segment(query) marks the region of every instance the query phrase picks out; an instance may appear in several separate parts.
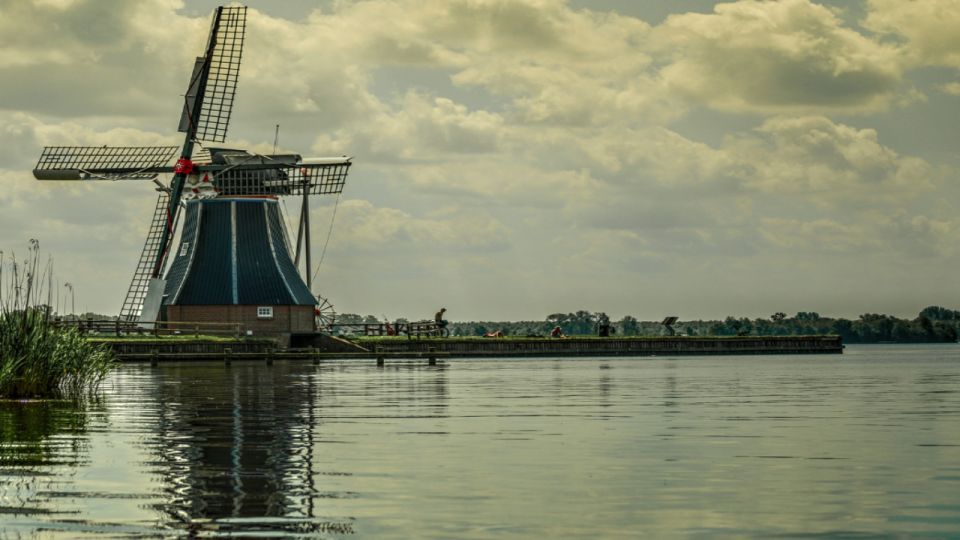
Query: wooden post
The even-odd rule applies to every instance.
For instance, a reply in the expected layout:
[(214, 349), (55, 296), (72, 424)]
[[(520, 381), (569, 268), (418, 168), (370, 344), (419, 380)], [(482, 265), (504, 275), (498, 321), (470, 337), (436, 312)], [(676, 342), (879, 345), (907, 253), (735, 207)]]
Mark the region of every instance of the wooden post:
[(195, 324), (195, 338), (199, 338), (199, 324)]
[(120, 333), (120, 323), (119, 316), (115, 321), (115, 334), (118, 338), (121, 334)]
[(274, 361), (274, 353), (275, 349), (271, 348), (269, 348), (268, 350), (267, 348), (266, 360), (266, 364), (269, 365), (273, 365)]
[(377, 366), (381, 367), (385, 365), (385, 360), (383, 355), (380, 351), (380, 349), (379, 345), (375, 345), (374, 347), (374, 351), (376, 355)]
[(312, 349), (313, 364), (317, 366), (320, 362), (319, 351), (318, 349)]
[(157, 366), (159, 362), (158, 361), (159, 353), (158, 349), (152, 349), (151, 352), (151, 356), (150, 365), (153, 366)]
[(224, 348), (223, 353), (224, 361), (225, 365), (231, 365), (232, 349), (230, 348)]
[(435, 366), (437, 363), (436, 355), (435, 354), (436, 348), (431, 346), (432, 347), (428, 347), (428, 365), (433, 366)]

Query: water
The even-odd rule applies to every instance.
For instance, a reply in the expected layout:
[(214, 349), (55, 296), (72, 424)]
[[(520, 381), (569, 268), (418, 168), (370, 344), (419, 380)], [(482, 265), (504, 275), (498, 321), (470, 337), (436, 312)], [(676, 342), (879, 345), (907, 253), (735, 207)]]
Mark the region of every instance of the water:
[(844, 356), (489, 360), (452, 360), (440, 366), (362, 362), (325, 364), (251, 363), (122, 367), (105, 385), (102, 399), (80, 408), (60, 403), (0, 403), (0, 537), (213, 537), (217, 536), (343, 538), (600, 538), (677, 537), (960, 538), (960, 346), (850, 346)]

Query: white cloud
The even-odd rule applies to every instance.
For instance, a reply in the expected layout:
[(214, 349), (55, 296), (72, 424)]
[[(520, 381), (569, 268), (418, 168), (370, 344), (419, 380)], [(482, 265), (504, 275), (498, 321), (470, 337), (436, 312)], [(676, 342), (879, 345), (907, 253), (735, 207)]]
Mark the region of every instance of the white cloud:
[(892, 0), (867, 0), (868, 13), (863, 25), (875, 32), (900, 36), (906, 40), (905, 54), (912, 65), (919, 66), (940, 65), (960, 68), (960, 3), (955, 0), (930, 0), (914, 1)]
[(407, 160), (414, 161), (448, 159), (451, 154), (489, 153), (497, 149), (499, 134), (504, 121), (500, 115), (482, 110), (474, 111), (447, 98), (431, 97), (412, 91), (406, 94), (393, 108), (381, 106), (376, 114), (362, 122), (340, 129), (332, 135), (320, 135), (313, 145), (314, 152), (332, 154), (359, 154), (370, 160), (388, 162)]
[(839, 111), (864, 113), (886, 108), (897, 93), (902, 74), (898, 49), (873, 40), (845, 27), (835, 11), (807, 0), (784, 0), (777, 2), (744, 1), (716, 5), (712, 14), (686, 14), (670, 16), (654, 33), (653, 42), (669, 60), (660, 72), (667, 88), (697, 102), (726, 111), (777, 112)]
[(749, 172), (743, 177), (746, 185), (770, 193), (803, 197), (817, 204), (831, 206), (856, 204), (860, 202), (897, 201), (917, 196), (933, 189), (933, 170), (926, 162), (916, 158), (899, 156), (891, 149), (880, 144), (875, 130), (855, 128), (834, 122), (824, 117), (775, 117), (766, 121), (756, 130), (759, 135), (730, 140), (729, 150), (743, 162)]
[(447, 212), (431, 217), (416, 217), (396, 208), (377, 207), (365, 200), (349, 199), (342, 202), (338, 211), (336, 228), (338, 232), (336, 242), (360, 252), (370, 251), (382, 254), (386, 251), (406, 254), (440, 250), (458, 252), (472, 252), (503, 249), (509, 241), (509, 233), (502, 224), (486, 216), (467, 211)]

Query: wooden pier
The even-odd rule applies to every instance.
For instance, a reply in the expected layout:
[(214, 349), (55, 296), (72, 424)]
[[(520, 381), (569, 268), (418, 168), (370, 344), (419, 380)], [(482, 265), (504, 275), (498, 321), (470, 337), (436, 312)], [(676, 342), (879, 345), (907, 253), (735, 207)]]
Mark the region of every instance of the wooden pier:
[(432, 348), (438, 352), (448, 353), (453, 357), (518, 357), (579, 356), (687, 356), (712, 355), (837, 354), (842, 354), (843, 346), (840, 336), (748, 336), (744, 337), (701, 337), (611, 338), (578, 337), (563, 339), (540, 338), (520, 339), (497, 339), (457, 338), (426, 340), (385, 340), (361, 339), (356, 342), (367, 349), (376, 346), (381, 350), (392, 352), (423, 352)]
[(826, 354), (842, 354), (843, 346), (839, 336), (762, 336), (754, 337), (575, 338), (563, 339), (498, 339), (460, 338), (413, 340), (403, 339), (356, 339), (352, 349), (328, 350), (323, 347), (279, 348), (276, 342), (268, 339), (250, 340), (156, 339), (152, 340), (106, 339), (122, 362), (214, 361), (229, 362), (247, 360), (271, 362), (275, 360), (319, 361), (328, 360), (374, 360), (381, 364), (388, 360), (426, 360), (429, 364), (444, 358), (492, 358), (625, 356), (771, 355)]

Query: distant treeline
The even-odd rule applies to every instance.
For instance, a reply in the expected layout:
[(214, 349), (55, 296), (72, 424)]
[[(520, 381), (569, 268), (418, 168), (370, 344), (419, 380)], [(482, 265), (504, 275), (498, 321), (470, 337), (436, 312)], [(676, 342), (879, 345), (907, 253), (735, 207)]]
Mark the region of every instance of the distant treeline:
[[(915, 319), (902, 319), (888, 315), (866, 313), (853, 320), (838, 318), (824, 317), (815, 312), (800, 312), (791, 317), (782, 312), (775, 313), (768, 318), (749, 319), (729, 316), (722, 320), (681, 320), (671, 326), (677, 335), (696, 336), (817, 335), (840, 335), (846, 343), (887, 343), (956, 342), (960, 325), (960, 312), (937, 306), (924, 308)], [(568, 335), (597, 335), (602, 325), (610, 325), (611, 335), (630, 336), (663, 336), (670, 332), (658, 321), (641, 321), (629, 315), (613, 322), (605, 313), (580, 310), (573, 313), (554, 313), (539, 321), (504, 321), (450, 322), (449, 328), (451, 336), (482, 336), (487, 333), (499, 331), (508, 336), (546, 336), (557, 325)], [(383, 321), (373, 316), (340, 314), (335, 322), (349, 324), (375, 324)], [(390, 322), (407, 322), (405, 318)]]

